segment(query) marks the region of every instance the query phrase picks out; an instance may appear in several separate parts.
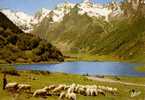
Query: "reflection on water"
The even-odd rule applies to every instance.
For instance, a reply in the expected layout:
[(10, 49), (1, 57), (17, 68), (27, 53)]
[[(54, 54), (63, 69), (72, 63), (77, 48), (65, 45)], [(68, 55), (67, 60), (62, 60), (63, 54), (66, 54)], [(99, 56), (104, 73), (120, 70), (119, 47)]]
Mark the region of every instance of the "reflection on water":
[(63, 62), (65, 63), (55, 64), (34, 64), (20, 65), (16, 65), (16, 69), (19, 70), (39, 70), (43, 71), (60, 72), (70, 73), (81, 74), (87, 74), (87, 73), (91, 75), (119, 75), (136, 76), (145, 76), (145, 73), (138, 72), (134, 70), (134, 67), (139, 66), (138, 64), (121, 63), (119, 63), (121, 62)]

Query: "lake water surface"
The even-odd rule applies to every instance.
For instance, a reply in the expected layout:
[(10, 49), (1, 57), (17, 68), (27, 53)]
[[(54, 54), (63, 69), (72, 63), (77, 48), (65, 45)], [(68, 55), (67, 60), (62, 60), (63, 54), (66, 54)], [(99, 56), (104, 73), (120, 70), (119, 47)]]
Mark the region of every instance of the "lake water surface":
[(135, 69), (134, 71), (135, 67), (140, 66), (139, 64), (133, 64), (117, 62), (89, 62), (81, 61), (79, 62), (67, 62), (56, 64), (30, 64), (20, 65), (16, 65), (16, 69), (19, 70), (36, 70), (43, 71), (58, 72), (71, 73), (75, 74), (79, 74), (83, 75), (81, 74), (98, 75), (115, 75), (132, 76), (145, 76), (145, 73), (141, 72), (137, 72)]

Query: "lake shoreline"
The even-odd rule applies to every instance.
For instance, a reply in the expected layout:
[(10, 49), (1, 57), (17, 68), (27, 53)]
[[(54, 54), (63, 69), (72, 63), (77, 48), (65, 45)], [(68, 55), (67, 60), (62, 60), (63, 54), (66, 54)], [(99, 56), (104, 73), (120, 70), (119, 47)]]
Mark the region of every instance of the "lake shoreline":
[[(106, 62), (104, 61), (111, 62), (115, 62), (130, 63), (140, 63), (145, 64), (145, 62), (136, 60), (134, 59), (125, 59), (119, 58), (115, 56), (111, 55), (100, 55), (94, 54), (96, 55), (84, 54), (67, 54), (64, 56), (64, 60), (63, 62), (55, 61), (48, 61), (42, 62), (44, 61), (40, 62), (28, 62), (30, 61), (26, 62), (28, 61), (24, 62), (15, 62), (11, 64), (57, 64), (65, 62), (73, 62), (80, 61), (95, 62)], [(0, 61), (0, 64), (10, 64), (8, 63), (1, 63)]]
[(141, 65), (139, 64), (133, 63), (129, 63), (113, 62), (108, 61), (106, 62), (100, 62), (84, 61), (78, 61), (74, 62), (74, 61), (72, 62), (66, 62), (55, 64), (16, 64), (15, 67), (17, 70), (29, 70), (44, 71), (57, 72), (68, 73), (84, 75), (103, 75), (120, 76), (145, 76), (145, 73), (141, 73), (136, 71), (136, 70), (133, 69), (136, 67)]

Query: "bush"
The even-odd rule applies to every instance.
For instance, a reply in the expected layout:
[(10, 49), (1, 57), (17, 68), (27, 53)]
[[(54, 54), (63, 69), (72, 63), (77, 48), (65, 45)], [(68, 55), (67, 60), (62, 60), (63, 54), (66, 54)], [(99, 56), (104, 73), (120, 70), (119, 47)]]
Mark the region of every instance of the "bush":
[(14, 46), (16, 43), (18, 38), (16, 34), (8, 36), (7, 40), (8, 42), (13, 44)]
[(0, 48), (3, 48), (7, 43), (6, 39), (2, 36), (0, 36)]
[(34, 70), (36, 71), (33, 70), (29, 72), (39, 75), (37, 74), (44, 75), (48, 75), (52, 72), (48, 71), (40, 71), (36, 70), (38, 71)]
[(7, 74), (16, 76), (20, 76), (20, 74), (16, 71), (15, 67), (14, 67), (10, 65), (6, 65), (8, 66), (4, 65), (1, 69), (2, 73), (6, 73)]
[(39, 44), (40, 40), (39, 38), (33, 37), (30, 41), (30, 48), (32, 49), (36, 48)]
[(17, 43), (18, 48), (20, 48), (22, 50), (30, 50), (31, 48), (30, 47), (30, 43), (31, 37), (27, 35), (23, 34), (22, 33), (19, 37), (19, 39)]

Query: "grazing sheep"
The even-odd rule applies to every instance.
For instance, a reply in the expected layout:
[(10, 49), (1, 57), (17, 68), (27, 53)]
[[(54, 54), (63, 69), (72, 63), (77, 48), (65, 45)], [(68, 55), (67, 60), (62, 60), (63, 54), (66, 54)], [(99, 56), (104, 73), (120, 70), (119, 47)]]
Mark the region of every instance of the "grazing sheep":
[(78, 87), (77, 93), (81, 94), (82, 95), (86, 95), (86, 89), (81, 87), (79, 89)]
[(111, 94), (112, 93), (114, 95), (118, 94), (118, 89), (116, 88), (112, 88)]
[(79, 93), (79, 89), (85, 87), (83, 86), (78, 84), (78, 85), (75, 86), (74, 91), (75, 93)]
[(67, 91), (69, 93), (75, 92), (74, 91), (75, 88), (74, 87), (70, 87)]
[(96, 89), (97, 89), (97, 86), (96, 85), (92, 85), (91, 88)]
[(111, 87), (106, 87), (106, 91), (111, 92), (109, 93), (114, 94), (114, 89)]
[(105, 96), (105, 92), (103, 90), (99, 89), (97, 89), (98, 93), (99, 94), (103, 94), (101, 95)]
[(76, 100), (76, 94), (72, 92), (73, 93), (68, 93), (66, 94), (66, 98), (68, 98), (70, 100)]
[(76, 100), (76, 94), (74, 93), (76, 85), (77, 84), (74, 84), (70, 85), (70, 86), (67, 91), (68, 92), (61, 92), (59, 98), (60, 100), (64, 100), (65, 98), (69, 100)]
[(76, 100), (76, 94), (72, 92), (72, 93), (65, 92), (61, 92), (60, 97), (59, 95), (59, 100), (65, 100), (63, 99), (72, 100)]
[(71, 87), (75, 87), (76, 85), (74, 82), (71, 86)]
[(112, 90), (117, 92), (118, 90), (119, 89), (115, 88)]
[(87, 88), (86, 91), (86, 96), (91, 96), (91, 93), (89, 88)]
[(51, 90), (57, 87), (59, 85), (50, 85), (49, 84), (48, 89)]
[(58, 86), (56, 85), (48, 85), (50, 86), (45, 86), (43, 89), (47, 91), (48, 92), (49, 92), (56, 88)]
[(43, 89), (47, 91), (49, 91), (51, 89), (47, 86), (46, 85)]
[(16, 92), (18, 88), (18, 83), (14, 82), (15, 83), (10, 83), (6, 84), (6, 88), (8, 91), (12, 91)]
[(46, 96), (47, 95), (47, 91), (44, 89), (39, 89), (37, 90), (33, 93), (34, 98), (36, 96)]
[(61, 92), (59, 98), (59, 100), (64, 100), (64, 99), (66, 96), (66, 92)]
[(98, 91), (95, 89), (90, 89), (91, 93), (91, 96), (97, 96), (98, 95)]
[(101, 89), (105, 91), (106, 92), (108, 92), (114, 95), (116, 92), (117, 94), (118, 89), (116, 88), (108, 87), (102, 86), (98, 86), (98, 89)]
[(71, 87), (66, 85), (64, 89), (65, 90), (67, 90)]
[(86, 96), (97, 96), (98, 95), (98, 91), (95, 89), (91, 88), (87, 88), (86, 91)]
[(55, 89), (51, 92), (60, 92), (64, 90), (65, 90), (66, 85), (59, 85), (58, 87), (54, 88)]
[(18, 84), (18, 91), (17, 89), (18, 92), (23, 91), (24, 91), (28, 90), (30, 93), (31, 89), (31, 85), (25, 84)]

